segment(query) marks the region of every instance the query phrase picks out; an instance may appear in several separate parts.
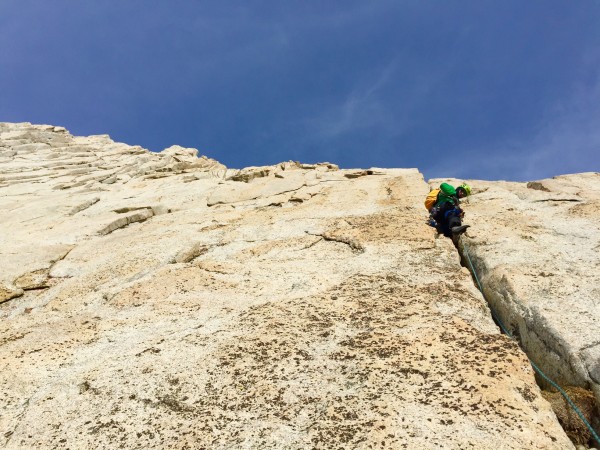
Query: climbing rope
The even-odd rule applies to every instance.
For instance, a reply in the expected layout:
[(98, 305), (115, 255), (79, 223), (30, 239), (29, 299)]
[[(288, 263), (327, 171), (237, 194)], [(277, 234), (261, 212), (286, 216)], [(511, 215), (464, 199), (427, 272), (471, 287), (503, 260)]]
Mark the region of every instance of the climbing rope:
[[(574, 403), (566, 392), (556, 383), (552, 380), (529, 358), (528, 359), (533, 369), (545, 380), (551, 385), (556, 388), (579, 417), (591, 433), (595, 441), (597, 441), (600, 445), (600, 438), (579, 409)], [(463, 243), (464, 253), (468, 261), (471, 271), (484, 298), (487, 302), (490, 308), (491, 314), (493, 318), (505, 334), (512, 340), (517, 341), (515, 337), (509, 331), (501, 320), (497, 315), (492, 307), (490, 302), (486, 297), (479, 279), (467, 250), (467, 246)]]

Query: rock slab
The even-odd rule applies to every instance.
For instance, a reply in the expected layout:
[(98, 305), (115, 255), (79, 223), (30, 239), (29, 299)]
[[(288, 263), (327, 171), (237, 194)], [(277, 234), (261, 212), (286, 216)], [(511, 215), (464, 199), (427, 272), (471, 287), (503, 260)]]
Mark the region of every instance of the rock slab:
[[(470, 255), (484, 288), (486, 296), (510, 332), (515, 335), (534, 362), (559, 384), (577, 386), (593, 390), (600, 405), (600, 261), (600, 174), (595, 172), (561, 176), (527, 183), (497, 182), (470, 180), (475, 193), (463, 206), (467, 213), (465, 221), (472, 226), (459, 242), (462, 252)], [(442, 181), (459, 182), (451, 180), (433, 180), (429, 183), (434, 186)]]
[(573, 447), (538, 389), (526, 357), (516, 344), (498, 332), (484, 300), (460, 262), (452, 243), (427, 226), (422, 200), (429, 189), (417, 169), (340, 170), (330, 163), (307, 165), (292, 163), (234, 171), (189, 149), (175, 147), (158, 154), (114, 142), (107, 136), (73, 137), (64, 128), (26, 124), (0, 124), (0, 220), (2, 226), (0, 264), (2, 295), (12, 297), (0, 305), (0, 406), (0, 437), (5, 448), (336, 448), (561, 449)]

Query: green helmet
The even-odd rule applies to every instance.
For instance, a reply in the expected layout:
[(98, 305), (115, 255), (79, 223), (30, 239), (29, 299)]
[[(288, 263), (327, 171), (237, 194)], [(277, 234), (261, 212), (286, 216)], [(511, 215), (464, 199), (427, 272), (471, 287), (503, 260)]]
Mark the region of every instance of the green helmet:
[(464, 183), (460, 185), (459, 188), (462, 188), (465, 192), (467, 196), (471, 195), (471, 188), (468, 184)]

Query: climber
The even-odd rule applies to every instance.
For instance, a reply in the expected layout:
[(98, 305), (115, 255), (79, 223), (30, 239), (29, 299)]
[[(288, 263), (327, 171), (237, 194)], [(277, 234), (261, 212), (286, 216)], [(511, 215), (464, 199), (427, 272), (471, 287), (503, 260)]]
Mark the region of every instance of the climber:
[(438, 232), (443, 234), (448, 237), (452, 235), (457, 235), (465, 231), (470, 225), (462, 225), (461, 220), (464, 215), (464, 213), (460, 207), (460, 199), (468, 196), (471, 192), (471, 187), (465, 183), (456, 188), (447, 183), (442, 183), (439, 189), (433, 190), (429, 193), (424, 204), (430, 213), (429, 224), (437, 229)]

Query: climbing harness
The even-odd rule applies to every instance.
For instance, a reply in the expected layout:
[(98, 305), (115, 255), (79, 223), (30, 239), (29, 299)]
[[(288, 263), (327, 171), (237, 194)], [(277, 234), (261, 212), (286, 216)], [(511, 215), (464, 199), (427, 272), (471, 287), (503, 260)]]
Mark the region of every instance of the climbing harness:
[[(552, 380), (529, 358), (528, 359), (533, 369), (545, 380), (551, 385), (556, 388), (579, 417), (591, 433), (595, 441), (600, 445), (600, 437), (595, 431), (579, 409), (564, 390), (556, 383)], [(517, 341), (515, 337), (508, 330), (492, 308), (490, 302), (485, 296), (483, 289), (468, 253), (467, 247), (463, 244), (464, 253), (468, 261), (471, 271), (484, 298), (487, 302), (490, 308), (491, 314), (493, 318), (505, 334), (512, 340)]]

